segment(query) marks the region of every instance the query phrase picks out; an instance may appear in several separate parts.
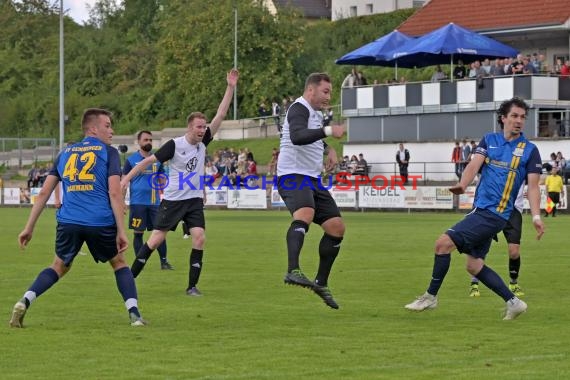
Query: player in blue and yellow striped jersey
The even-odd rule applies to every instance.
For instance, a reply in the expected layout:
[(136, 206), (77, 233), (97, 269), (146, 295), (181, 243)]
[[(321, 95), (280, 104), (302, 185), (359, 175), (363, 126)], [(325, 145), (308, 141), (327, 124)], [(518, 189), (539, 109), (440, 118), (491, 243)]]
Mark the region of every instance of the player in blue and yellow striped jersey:
[[(145, 230), (152, 231), (160, 203), (161, 199), (160, 181), (165, 178), (163, 165), (159, 162), (155, 162), (150, 165), (139, 174), (131, 179), (129, 188), (130, 196), (130, 205), (129, 228), (134, 230), (133, 244), (135, 255), (143, 245), (143, 235)], [(139, 146), (139, 150), (128, 157), (124, 165), (123, 172), (124, 175), (128, 174), (137, 164), (152, 154), (152, 132), (144, 130), (137, 133), (137, 142)], [(167, 260), (167, 250), (166, 239), (157, 248), (160, 257), (161, 269), (166, 270), (173, 270), (172, 266)]]
[(428, 290), (413, 302), (404, 307), (409, 310), (418, 311), (435, 308), (437, 304), (437, 294), (450, 266), (451, 252), (456, 249), (461, 253), (465, 254), (467, 271), (503, 299), (506, 303), (505, 320), (511, 320), (527, 310), (527, 304), (513, 294), (498, 274), (485, 264), (485, 258), (489, 250), (492, 238), (504, 229), (514, 208), (519, 190), (526, 178), (528, 187), (527, 194), (532, 215), (532, 220), (539, 240), (544, 232), (544, 225), (540, 217), (540, 198), (539, 179), (542, 168), (540, 155), (536, 146), (527, 139), (522, 132), (529, 107), (524, 101), (518, 98), (514, 98), (502, 103), (497, 112), (501, 132), (486, 134), (479, 144), (471, 161), (466, 168), (458, 184), (449, 189), (455, 194), (462, 194), (478, 172), (481, 171), (481, 178), (475, 194), (474, 209), (462, 220), (439, 237), (435, 244), (435, 258), (431, 280)]
[(70, 270), (73, 261), (83, 244), (86, 243), (95, 261), (109, 262), (114, 270), (117, 286), (124, 300), (132, 326), (141, 326), (145, 324), (139, 313), (136, 287), (132, 273), (124, 260), (124, 251), (129, 247), (124, 224), (122, 191), (120, 185), (120, 161), (118, 151), (110, 146), (113, 134), (111, 114), (108, 110), (92, 108), (85, 111), (81, 123), (85, 138), (80, 142), (67, 146), (58, 156), (36, 200), (24, 229), (19, 235), (20, 248), (24, 249), (32, 238), (34, 227), (50, 196), (58, 183), (62, 183), (63, 200), (61, 208), (57, 212), (57, 225), (55, 251), (55, 257), (51, 266), (40, 272), (34, 282), (15, 305), (9, 325), (13, 327), (23, 327), (23, 320), (28, 308), (33, 301), (52, 286)]

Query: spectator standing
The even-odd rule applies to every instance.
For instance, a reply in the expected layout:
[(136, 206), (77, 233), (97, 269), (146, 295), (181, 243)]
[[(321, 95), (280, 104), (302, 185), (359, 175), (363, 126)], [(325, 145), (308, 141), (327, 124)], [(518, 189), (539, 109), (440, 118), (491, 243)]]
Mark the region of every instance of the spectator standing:
[(455, 169), (455, 173), (459, 180), (460, 179), (461, 179), (462, 168), (461, 161), (461, 155), (462, 149), (461, 149), (459, 141), (455, 141), (455, 146), (452, 152), (451, 162), (454, 163)]
[(408, 185), (408, 167), (410, 158), (410, 154), (408, 150), (404, 148), (404, 143), (399, 143), (399, 149), (396, 153), (396, 162), (398, 163), (400, 176), (404, 179), (404, 185)]
[(462, 142), (461, 153), (461, 172), (462, 174), (469, 161), (471, 154), (471, 146), (467, 144), (467, 140), (463, 138)]
[(342, 87), (351, 87), (358, 86), (359, 84), (358, 74), (356, 69), (354, 66), (351, 71), (345, 78), (342, 83)]
[(262, 102), (259, 107), (258, 110), (258, 116), (260, 119), (260, 126), (265, 126), (267, 125), (266, 121), (267, 115), (268, 117), (271, 113), (267, 108), (264, 102)]
[(367, 162), (364, 158), (363, 154), (361, 152), (358, 157), (359, 158), (358, 160), (356, 169), (355, 174), (363, 175), (367, 176), (368, 174), (368, 166)]
[(272, 104), (272, 114), (274, 121), (275, 124), (279, 133), (281, 133), (280, 117), (281, 109), (276, 99)]

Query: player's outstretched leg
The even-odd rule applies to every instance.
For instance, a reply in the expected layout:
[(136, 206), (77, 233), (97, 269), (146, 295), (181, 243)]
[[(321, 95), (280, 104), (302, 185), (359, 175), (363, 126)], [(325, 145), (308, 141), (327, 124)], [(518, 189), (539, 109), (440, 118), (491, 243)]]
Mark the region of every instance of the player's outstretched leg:
[(148, 259), (154, 250), (149, 248), (148, 244), (146, 242), (137, 253), (136, 257), (131, 267), (131, 271), (135, 279), (144, 268)]
[(10, 327), (19, 328), (24, 328), (23, 321), (28, 308), (34, 300), (54, 285), (59, 279), (59, 274), (51, 267), (45, 269), (39, 273), (34, 282), (19, 301), (14, 305), (9, 325)]

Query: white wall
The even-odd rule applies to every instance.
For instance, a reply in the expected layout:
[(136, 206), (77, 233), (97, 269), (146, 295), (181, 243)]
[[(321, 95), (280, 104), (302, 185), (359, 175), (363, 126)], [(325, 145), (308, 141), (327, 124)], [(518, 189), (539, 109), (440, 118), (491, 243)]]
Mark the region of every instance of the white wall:
[[(454, 143), (448, 142), (443, 143), (404, 143), (404, 147), (410, 151), (410, 163), (409, 170), (410, 174), (416, 174), (423, 175), (424, 167), (424, 162), (428, 172), (426, 176), (428, 180), (443, 181), (454, 181), (458, 178), (454, 175), (454, 165), (451, 161), (452, 151), (454, 147)], [(357, 145), (345, 145), (343, 149), (343, 156), (347, 155), (350, 157), (362, 153), (369, 164), (372, 164), (372, 173), (376, 173), (381, 172), (385, 174), (392, 173), (398, 167), (394, 165), (396, 152), (398, 149), (398, 144), (359, 144)], [(550, 153), (561, 151), (565, 157), (570, 156), (570, 142), (567, 140), (542, 140), (533, 142), (538, 148), (543, 162), (550, 160)], [(380, 165), (381, 162), (388, 163)]]
[(367, 4), (372, 4), (373, 10), (372, 14), (393, 12), (398, 9), (412, 8), (413, 4), (413, 0), (332, 0), (331, 5), (331, 12), (333, 21), (340, 19), (351, 17), (350, 12), (351, 7), (356, 6), (357, 10), (357, 16), (362, 16), (370, 14), (368, 11)]

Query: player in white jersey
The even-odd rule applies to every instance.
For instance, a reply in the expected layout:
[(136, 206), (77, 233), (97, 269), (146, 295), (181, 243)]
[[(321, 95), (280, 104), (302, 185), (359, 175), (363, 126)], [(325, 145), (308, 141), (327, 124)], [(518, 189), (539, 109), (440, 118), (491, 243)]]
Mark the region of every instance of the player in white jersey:
[[(323, 139), (329, 135), (339, 139), (344, 133), (344, 128), (340, 125), (323, 127), (323, 117), (321, 110), (328, 106), (331, 94), (331, 84), (329, 76), (323, 73), (313, 73), (307, 78), (303, 95), (296, 100), (288, 109), (283, 127), (280, 145), (280, 154), (277, 166), (278, 182), (278, 191), (293, 217), (293, 221), (288, 230), (286, 237), (288, 253), (288, 269), (284, 279), (285, 283), (312, 289), (330, 308), (339, 309), (327, 285), (328, 279), (333, 263), (339, 252), (345, 229), (339, 209), (328, 190), (318, 181), (323, 169), (323, 156), (327, 147)], [(299, 265), (299, 258), (305, 235), (313, 221), (325, 230), (319, 246), (320, 263), (315, 281), (309, 280), (302, 272)], [(329, 148), (327, 166), (334, 167), (337, 161), (336, 152)]]
[[(138, 252), (131, 268), (135, 278), (141, 272), (152, 252), (164, 241), (169, 230), (175, 230), (179, 222), (183, 221), (190, 229), (190, 234), (192, 238), (192, 250), (190, 256), (189, 282), (185, 293), (191, 296), (197, 296), (202, 295), (196, 286), (200, 277), (205, 239), (205, 221), (203, 209), (204, 185), (204, 171), (206, 147), (218, 130), (229, 108), (232, 98), (234, 89), (238, 82), (239, 74), (236, 69), (232, 69), (227, 75), (227, 87), (216, 114), (209, 125), (206, 124), (206, 116), (199, 112), (192, 112), (187, 119), (187, 131), (185, 135), (171, 140), (166, 143), (153, 154), (139, 163), (122, 179), (121, 185), (124, 192), (128, 186), (131, 179), (145, 168), (155, 162), (169, 162), (169, 170), (163, 197), (151, 236)], [(162, 184), (161, 178), (156, 178), (155, 184)]]
[[(523, 183), (516, 198), (513, 211), (503, 231), (503, 234), (508, 244), (509, 268), (509, 278), (510, 276), (509, 289), (518, 297), (523, 296), (524, 293), (518, 283), (518, 279), (520, 268), (520, 244), (522, 233), (522, 214), (524, 206), (524, 183)], [(471, 280), (471, 284), (469, 294), (470, 297), (480, 297), (479, 280), (473, 276)]]

